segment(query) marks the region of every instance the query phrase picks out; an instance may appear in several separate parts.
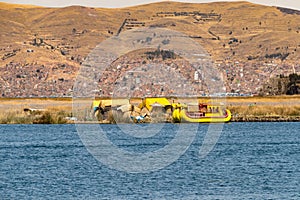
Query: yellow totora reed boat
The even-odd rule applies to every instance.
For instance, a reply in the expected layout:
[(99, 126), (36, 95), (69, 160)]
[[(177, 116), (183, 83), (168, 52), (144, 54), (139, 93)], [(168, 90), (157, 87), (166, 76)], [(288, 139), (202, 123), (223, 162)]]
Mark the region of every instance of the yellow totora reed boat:
[(201, 104), (191, 105), (182, 105), (178, 103), (177, 104), (173, 104), (173, 108), (174, 108), (172, 115), (174, 123), (175, 122), (181, 122), (202, 123), (222, 123), (229, 122), (231, 118), (231, 112), (227, 109), (220, 107), (222, 106), (214, 105)]

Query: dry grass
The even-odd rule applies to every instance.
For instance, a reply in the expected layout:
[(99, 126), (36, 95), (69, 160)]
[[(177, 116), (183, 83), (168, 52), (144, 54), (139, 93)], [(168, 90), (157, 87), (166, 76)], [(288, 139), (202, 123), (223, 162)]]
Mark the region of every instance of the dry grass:
[(24, 8), (43, 8), (40, 6), (31, 5), (19, 4), (10, 4), (2, 2), (0, 2), (1, 9), (7, 10), (9, 9)]
[(268, 117), (272, 116), (285, 117), (291, 117), (300, 116), (300, 99), (299, 95), (293, 96), (285, 96), (263, 97), (253, 97), (239, 98), (237, 97), (227, 98), (227, 104), (233, 115), (233, 116), (246, 117)]
[(66, 123), (68, 122), (66, 118), (72, 116), (72, 111), (70, 106), (54, 106), (50, 104), (52, 106), (46, 106), (48, 105), (44, 103), (42, 108), (46, 110), (44, 111), (34, 111), (30, 113), (28, 112), (24, 112), (23, 109), (27, 106), (21, 105), (17, 106), (16, 102), (12, 102), (4, 104), (3, 105), (1, 101), (1, 106), (5, 105), (3, 106), (5, 107), (0, 109), (0, 124), (32, 124), (36, 123), (41, 124), (57, 124)]
[(33, 120), (33, 118), (29, 116), (26, 116), (25, 113), (24, 113), (20, 111), (16, 111), (10, 110), (12, 111), (1, 112), (0, 115), (0, 124), (28, 124), (32, 122)]
[(231, 111), (233, 115), (246, 116), (284, 116), (282, 117), (289, 116), (300, 116), (300, 105), (281, 106), (261, 105), (254, 105), (252, 106), (230, 106), (228, 107)]
[[(78, 121), (87, 122), (96, 122), (97, 120), (93, 114), (90, 104), (92, 100), (83, 100), (79, 102), (79, 106), (75, 106), (73, 110), (72, 105), (72, 98), (67, 99), (0, 99), (0, 124), (20, 124), (43, 123), (68, 123), (66, 117), (74, 116), (78, 118)], [(253, 116), (257, 117), (274, 116), (287, 117), (300, 116), (300, 96), (278, 96), (276, 97), (247, 97), (243, 98), (233, 97), (224, 99), (228, 106), (234, 116)], [(125, 116), (120, 113), (114, 112), (108, 114), (108, 121), (111, 123), (131, 123), (130, 116)], [(23, 112), (23, 108), (38, 108), (45, 109), (45, 112), (36, 112), (30, 115)], [(129, 102), (137, 104), (141, 102), (141, 98), (134, 98)], [(201, 98), (200, 100), (208, 103), (213, 100), (209, 98)], [(190, 99), (185, 100), (190, 102)]]
[(0, 124), (61, 124), (66, 123), (68, 122), (66, 118), (66, 117), (71, 116), (71, 114), (64, 111), (52, 112), (54, 111), (37, 112), (30, 114), (25, 114), (24, 112), (18, 111), (11, 111), (9, 112), (1, 113), (0, 118)]
[(228, 97), (227, 96), (226, 101), (228, 104), (233, 103), (270, 103), (270, 104), (275, 103), (284, 103), (286, 102), (298, 104), (300, 105), (300, 96), (298, 95), (291, 96), (285, 95), (281, 95), (283, 96), (277, 96), (259, 97)]

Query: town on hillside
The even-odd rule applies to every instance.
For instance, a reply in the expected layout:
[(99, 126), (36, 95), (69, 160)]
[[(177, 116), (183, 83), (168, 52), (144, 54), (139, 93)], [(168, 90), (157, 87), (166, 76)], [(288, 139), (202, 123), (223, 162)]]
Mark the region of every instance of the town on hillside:
[[(152, 28), (163, 28), (181, 32), (201, 45), (210, 56), (214, 67), (218, 72), (217, 78), (210, 78), (223, 83), (221, 92), (210, 91), (211, 85), (206, 78), (208, 72), (196, 70), (190, 63), (186, 62), (170, 49), (159, 49), (143, 50), (135, 55), (131, 51), (129, 55), (123, 55), (112, 63), (103, 74), (91, 74), (91, 79), (98, 77), (96, 85), (93, 89), (94, 94), (99, 97), (126, 96), (128, 90), (132, 96), (175, 96), (179, 94), (205, 96), (211, 95), (222, 96), (238, 96), (261, 95), (299, 94), (300, 86), (299, 74), (300, 70), (300, 44), (299, 29), (300, 12), (290, 9), (264, 6), (245, 2), (241, 2), (202, 4), (189, 4), (170, 2), (163, 2), (127, 8), (117, 9), (90, 8), (79, 6), (74, 6), (62, 8), (22, 7), (18, 5), (2, 3), (1, 18), (2, 22), (0, 53), (0, 97), (72, 97), (78, 73), (84, 70), (91, 51), (100, 43), (111, 37), (119, 37), (125, 32), (147, 27)], [(167, 79), (171, 77), (178, 82), (171, 84)], [(175, 79), (176, 74), (180, 74), (180, 78)], [(254, 8), (257, 12), (253, 13)]]

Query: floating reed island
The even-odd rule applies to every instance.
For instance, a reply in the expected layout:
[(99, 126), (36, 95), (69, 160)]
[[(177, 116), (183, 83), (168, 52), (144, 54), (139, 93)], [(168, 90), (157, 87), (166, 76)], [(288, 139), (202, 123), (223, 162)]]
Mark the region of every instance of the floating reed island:
[(98, 99), (94, 100), (86, 99), (74, 100), (70, 98), (30, 98), (0, 99), (0, 124), (53, 124), (76, 123), (173, 123), (181, 123), (185, 122), (189, 123), (234, 122), (282, 122), (291, 121), (300, 122), (300, 96), (278, 96), (276, 97), (233, 97), (222, 99), (212, 99), (207, 97), (195, 98), (190, 99), (186, 98), (179, 99), (175, 98), (160, 98), (104, 99)]
[(151, 97), (142, 99), (140, 103), (132, 103), (132, 101), (123, 99), (119, 100), (97, 100), (93, 101), (93, 115), (97, 118), (99, 122), (118, 123), (126, 123), (130, 122), (137, 123), (157, 123), (168, 122), (179, 123), (183, 122), (194, 123), (214, 123), (229, 122), (231, 118), (231, 112), (225, 108), (224, 104), (210, 103), (211, 104), (204, 103), (199, 100), (190, 100), (187, 103), (187, 99), (181, 99), (153, 98)]

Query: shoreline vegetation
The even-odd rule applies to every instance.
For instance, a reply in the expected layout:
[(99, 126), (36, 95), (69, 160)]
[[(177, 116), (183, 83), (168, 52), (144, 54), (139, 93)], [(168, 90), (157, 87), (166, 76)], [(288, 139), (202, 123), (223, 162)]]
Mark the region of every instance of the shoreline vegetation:
[[(91, 104), (84, 102), (82, 107), (76, 108), (89, 117), (83, 120), (75, 118), (73, 113), (74, 111), (72, 108), (73, 103), (72, 98), (0, 98), (0, 124), (55, 124), (88, 123), (132, 123), (129, 118), (125, 119), (113, 112), (109, 112), (108, 120), (101, 122), (97, 121), (97, 119), (93, 117)], [(226, 108), (230, 110), (232, 114), (231, 122), (300, 122), (300, 95), (294, 95), (292, 96), (279, 96), (257, 97), (228, 97), (220, 101), (226, 102)], [(209, 102), (213, 99), (206, 97), (208, 98), (196, 98), (200, 101)], [(134, 103), (138, 103), (141, 99), (133, 99)], [(92, 103), (92, 99), (87, 101)]]

